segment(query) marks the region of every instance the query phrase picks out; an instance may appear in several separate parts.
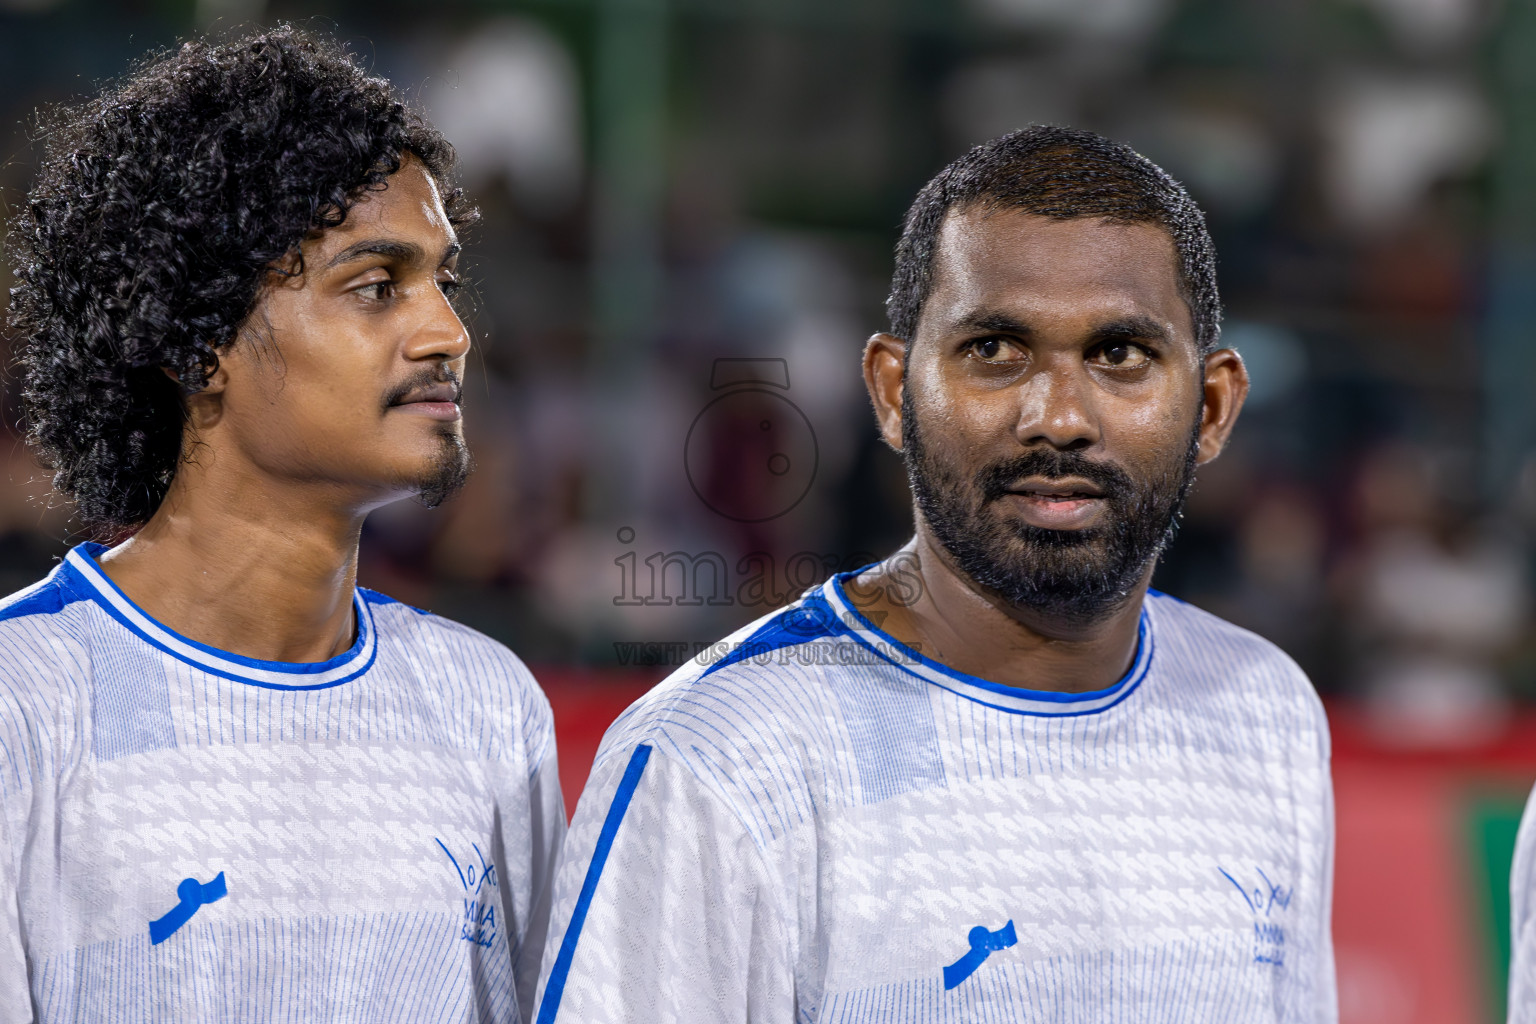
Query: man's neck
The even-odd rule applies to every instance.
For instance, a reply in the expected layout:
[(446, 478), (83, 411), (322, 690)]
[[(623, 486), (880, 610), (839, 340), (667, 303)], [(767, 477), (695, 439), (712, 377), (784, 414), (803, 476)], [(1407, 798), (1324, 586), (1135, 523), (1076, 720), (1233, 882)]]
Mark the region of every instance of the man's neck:
[(253, 486), (183, 485), (180, 475), (154, 516), (130, 539), (104, 555), (100, 563), (107, 576), (149, 615), (172, 630), (215, 649), (255, 659), (285, 662), (320, 662), (347, 651), (355, 638), (353, 604), (362, 512), (339, 512), (314, 495), (257, 493)]
[(1036, 690), (1063, 692), (1086, 692), (1110, 687), (1126, 673), (1136, 658), (1140, 612), (1150, 578), (1150, 572), (1120, 607), (1092, 623), (1067, 621), (1011, 605), (977, 585), (942, 557), (935, 542), (920, 531), (900, 552), (861, 575), (847, 587), (849, 599), (887, 633), (948, 667), (989, 681)]

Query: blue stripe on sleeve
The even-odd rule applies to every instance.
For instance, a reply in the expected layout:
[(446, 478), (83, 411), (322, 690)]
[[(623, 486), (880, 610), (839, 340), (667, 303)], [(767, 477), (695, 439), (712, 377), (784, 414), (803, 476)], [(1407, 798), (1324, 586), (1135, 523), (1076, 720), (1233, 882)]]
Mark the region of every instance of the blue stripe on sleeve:
[(581, 890), (548, 981), (536, 1024), (553, 1024), (558, 1011), (566, 980), (585, 919), (616, 834), (642, 775), (652, 749), (651, 745), (639, 745), (632, 754), (624, 775), (616, 791), (602, 828)]

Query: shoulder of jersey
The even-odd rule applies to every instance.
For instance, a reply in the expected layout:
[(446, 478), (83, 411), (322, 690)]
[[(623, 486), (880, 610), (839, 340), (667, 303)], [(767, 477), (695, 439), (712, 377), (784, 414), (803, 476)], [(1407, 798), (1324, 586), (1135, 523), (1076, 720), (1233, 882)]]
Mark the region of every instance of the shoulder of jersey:
[(1234, 666), (1260, 666), (1289, 675), (1297, 681), (1306, 682), (1306, 676), (1290, 656), (1270, 640), (1181, 599), (1158, 591), (1150, 591), (1147, 599), (1163, 628), (1156, 630), (1159, 646), (1172, 646), (1176, 649), (1167, 653), (1172, 656), (1198, 652), (1208, 656), (1205, 660), (1218, 659)]
[(743, 713), (754, 707), (761, 714), (769, 709), (755, 699), (761, 690), (770, 689), (805, 700), (822, 687), (812, 671), (784, 672), (785, 665), (806, 665), (814, 669), (813, 659), (787, 657), (784, 652), (802, 645), (824, 642), (835, 637), (836, 627), (828, 628), (830, 611), (814, 589), (792, 605), (769, 612), (701, 651), (638, 700), (616, 720), (611, 732), (617, 734), (626, 729), (645, 729), (650, 724), (666, 720), (684, 706), (693, 709), (699, 693), (710, 693), (710, 701), (734, 705)]
[(24, 676), (36, 673), (39, 667), (56, 666), (62, 670), (70, 667), (71, 653), (84, 651), (84, 631), (81, 619), (90, 602), (88, 594), (75, 586), (60, 566), (40, 581), (0, 599), (0, 676)]
[(425, 645), (454, 661), (459, 677), (470, 679), (482, 678), (488, 682), (505, 679), (536, 692), (542, 702), (543, 696), (531, 672), (520, 658), (503, 643), (473, 628), (429, 611), (406, 604), (379, 592), (359, 587), (358, 592), (369, 607), (382, 643), (397, 642), (406, 646)]
[(38, 755), (39, 735), (74, 735), (66, 723), (77, 722), (79, 710), (87, 704), (91, 676), (87, 618), (91, 604), (87, 595), (78, 590), (62, 567), (58, 567), (40, 582), (0, 599), (0, 766), (15, 771), (19, 760)]
[(1154, 591), (1147, 596), (1157, 620), (1154, 630), (1159, 671), (1185, 687), (1225, 694), (1239, 700), (1258, 700), (1272, 709), (1277, 705), (1289, 706), (1302, 716), (1305, 725), (1327, 725), (1321, 700), (1306, 674), (1287, 653), (1266, 638), (1170, 595)]
[(710, 647), (631, 705), (608, 730), (598, 756), (599, 762), (646, 744), (688, 768), (703, 782), (734, 804), (747, 800), (746, 792), (771, 793), (799, 786), (823, 758), (816, 753), (837, 744), (830, 725), (841, 717), (836, 708), (835, 682), (820, 658), (796, 656), (800, 646), (838, 641), (835, 628), (825, 628), (822, 619), (829, 611), (813, 592), (795, 604), (765, 615)]
[(506, 645), (471, 627), (428, 610), (409, 605), (385, 594), (358, 586), (358, 592), (367, 605), (381, 631), (381, 637), (387, 635), (424, 641), (431, 640), (450, 641), (478, 654), (514, 663), (521, 669), (523, 663)]

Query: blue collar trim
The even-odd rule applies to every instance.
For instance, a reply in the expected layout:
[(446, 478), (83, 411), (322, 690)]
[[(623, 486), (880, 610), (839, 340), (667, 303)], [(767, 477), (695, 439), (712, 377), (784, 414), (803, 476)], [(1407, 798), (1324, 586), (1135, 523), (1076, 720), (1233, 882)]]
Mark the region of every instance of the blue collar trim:
[(955, 670), (926, 656), (884, 632), (861, 613), (846, 596), (843, 583), (862, 574), (869, 566), (829, 578), (819, 592), (838, 617), (847, 633), (876, 654), (924, 680), (963, 697), (1002, 711), (1050, 717), (1076, 716), (1102, 712), (1124, 701), (1142, 684), (1152, 664), (1155, 646), (1150, 615), (1144, 601), (1138, 624), (1137, 652), (1130, 668), (1119, 681), (1105, 689), (1077, 693), (1033, 690), (990, 681)]
[(377, 635), (370, 607), (354, 589), (353, 602), (358, 635), (350, 650), (323, 662), (295, 663), (252, 659), (204, 645), (165, 627), (132, 602), (103, 571), (96, 560), (107, 548), (87, 541), (70, 550), (61, 568), (78, 579), (82, 591), (116, 621), (145, 642), (167, 654), (210, 674), (252, 685), (278, 690), (309, 690), (326, 688), (350, 681), (370, 669), (377, 655)]

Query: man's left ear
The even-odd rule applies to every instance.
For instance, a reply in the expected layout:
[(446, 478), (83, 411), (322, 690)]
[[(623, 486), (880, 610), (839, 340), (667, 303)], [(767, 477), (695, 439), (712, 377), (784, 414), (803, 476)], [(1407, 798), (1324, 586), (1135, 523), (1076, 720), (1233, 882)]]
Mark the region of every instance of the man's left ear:
[(1241, 356), (1234, 349), (1222, 348), (1205, 357), (1203, 379), (1204, 402), (1197, 457), (1197, 463), (1203, 464), (1214, 460), (1224, 448), (1249, 391), (1249, 377)]

